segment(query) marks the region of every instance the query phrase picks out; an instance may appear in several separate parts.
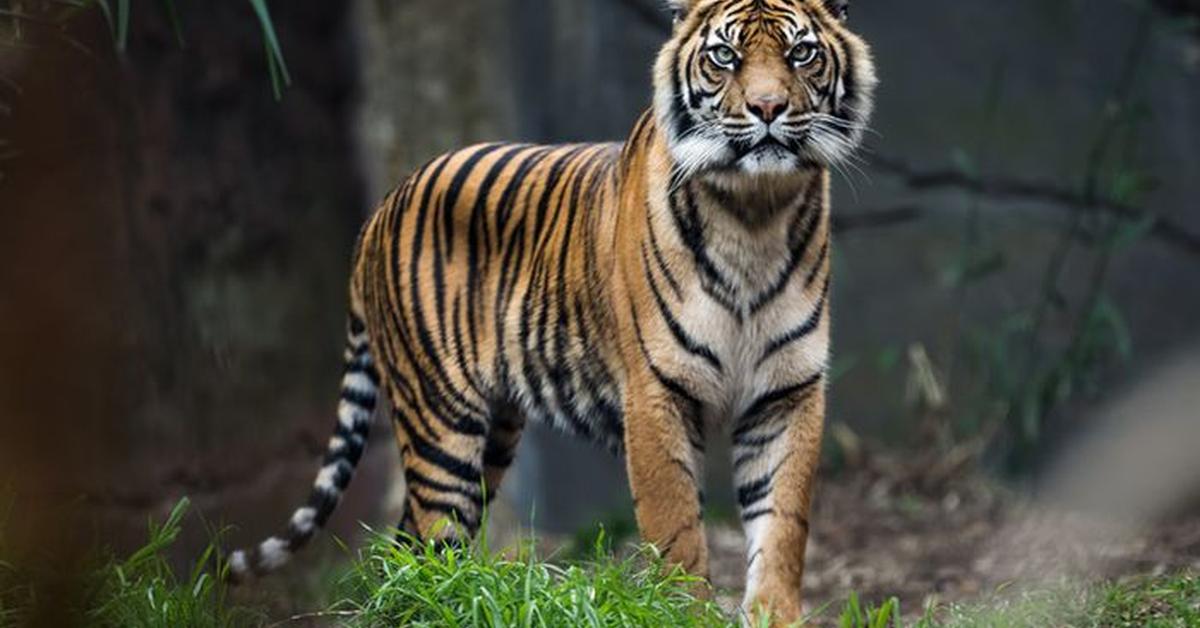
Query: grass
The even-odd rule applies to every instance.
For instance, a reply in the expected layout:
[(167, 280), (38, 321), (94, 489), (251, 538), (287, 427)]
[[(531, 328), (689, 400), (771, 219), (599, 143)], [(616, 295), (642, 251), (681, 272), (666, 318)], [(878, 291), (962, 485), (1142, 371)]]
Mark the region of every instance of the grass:
[[(330, 610), (312, 615), (351, 628), (394, 626), (441, 627), (671, 626), (735, 628), (740, 623), (711, 602), (699, 601), (690, 593), (699, 582), (679, 571), (666, 569), (651, 550), (644, 549), (626, 558), (613, 558), (611, 542), (601, 533), (595, 539), (590, 557), (562, 562), (541, 560), (533, 553), (531, 541), (509, 552), (491, 552), (485, 538), (465, 547), (440, 547), (430, 544), (399, 545), (381, 534), (363, 548), (338, 581), (338, 601)], [(1027, 591), (1003, 590), (974, 603), (931, 606), (921, 617), (904, 619), (897, 599), (873, 606), (852, 593), (840, 608), (820, 609), (811, 620), (844, 628), (991, 628), (995, 627), (1176, 628), (1200, 626), (1200, 573), (1181, 573), (1089, 585), (1068, 584)], [(266, 613), (234, 603), (218, 575), (225, 569), (219, 556), (219, 534), (181, 576), (166, 558), (177, 540), (189, 505), (185, 499), (161, 524), (150, 523), (147, 544), (123, 559), (107, 553), (85, 575), (84, 607), (73, 611), (79, 625), (110, 627), (159, 627), (235, 628), (266, 625)], [(12, 507), (0, 501), (0, 628), (23, 625), (38, 595), (4, 543), (4, 524)]]
[(1193, 573), (1177, 573), (1155, 577), (1140, 577), (1092, 585), (1065, 584), (1047, 589), (997, 596), (982, 603), (944, 607), (938, 614), (940, 620), (919, 626), (952, 626), (956, 628), (989, 628), (995, 626), (1069, 626), (1079, 628), (1183, 628), (1200, 626), (1200, 575)]
[(24, 622), (26, 612), (33, 603), (33, 594), (24, 571), (18, 567), (13, 558), (14, 552), (6, 543), (6, 529), (12, 515), (13, 500), (6, 491), (0, 489), (0, 627), (17, 626)]
[[(264, 614), (231, 603), (228, 588), (219, 576), (224, 568), (218, 552), (220, 534), (213, 534), (214, 540), (192, 564), (185, 577), (179, 577), (166, 556), (178, 538), (190, 502), (184, 500), (178, 503), (162, 524), (150, 522), (146, 544), (128, 556), (121, 559), (109, 553), (102, 553), (89, 562), (90, 566), (79, 581), (82, 588), (82, 607), (66, 609), (72, 624), (105, 628), (147, 628), (164, 626), (189, 628), (237, 628), (263, 625)], [(4, 511), (0, 509), (0, 628), (24, 626), (36, 603), (53, 603), (38, 598), (37, 582), (30, 565), (18, 565), (13, 552), (4, 543)]]
[(403, 626), (425, 627), (506, 626), (539, 627), (576, 626), (596, 627), (639, 626), (723, 627), (735, 625), (715, 604), (696, 600), (689, 592), (700, 581), (677, 570), (668, 570), (647, 550), (621, 561), (610, 558), (603, 535), (596, 541), (594, 558), (561, 566), (536, 559), (528, 543), (508, 556), (488, 551), (485, 538), (476, 546), (437, 549), (432, 545), (418, 545), (415, 553), (381, 536), (364, 551), (347, 579), (348, 595), (336, 608), (350, 627)]
[(150, 523), (148, 543), (123, 560), (111, 559), (101, 562), (91, 575), (92, 585), (87, 597), (89, 603), (85, 613), (88, 625), (120, 627), (174, 626), (228, 628), (260, 625), (263, 618), (258, 613), (229, 603), (228, 589), (221, 576), (225, 568), (219, 552), (219, 534), (214, 535), (214, 540), (194, 563), (184, 579), (177, 576), (167, 559), (167, 552), (175, 542), (181, 530), (181, 522), (189, 507), (188, 500), (183, 500), (177, 504), (163, 524)]
[(864, 606), (853, 593), (836, 623), (841, 628), (1004, 628), (1008, 627), (1135, 628), (1192, 628), (1200, 626), (1200, 575), (1193, 573), (1177, 573), (1155, 577), (1140, 577), (1089, 585), (1067, 583), (1047, 588), (1019, 592), (1001, 591), (987, 599), (966, 604), (954, 604), (930, 607), (919, 620), (902, 621), (898, 600), (892, 599), (879, 608)]

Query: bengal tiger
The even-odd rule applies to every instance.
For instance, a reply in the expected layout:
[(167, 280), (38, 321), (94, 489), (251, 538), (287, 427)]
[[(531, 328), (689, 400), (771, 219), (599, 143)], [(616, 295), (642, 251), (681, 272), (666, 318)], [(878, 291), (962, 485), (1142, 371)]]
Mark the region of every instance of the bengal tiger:
[(786, 623), (801, 618), (801, 586), (813, 485), (823, 428), (830, 330), (830, 169), (851, 157), (868, 125), (876, 79), (870, 48), (846, 26), (846, 0), (672, 0), (676, 25), (654, 64), (654, 101), (623, 144), (535, 145), (491, 143), (445, 154), (424, 165), (387, 196), (360, 234), (349, 291), (348, 335), (336, 427), (308, 503), (293, 514), (285, 534), (229, 556), (232, 574), (242, 578), (279, 568), (327, 522), (359, 463), (381, 392), (389, 403), (407, 484), (401, 530), (420, 539), (460, 541), (477, 532), (487, 501), (496, 494), (527, 421), (541, 421), (624, 454), (640, 533), (672, 563), (705, 578), (708, 573), (701, 481), (707, 431), (731, 430), (736, 495), (747, 537), (748, 569), (744, 606)]

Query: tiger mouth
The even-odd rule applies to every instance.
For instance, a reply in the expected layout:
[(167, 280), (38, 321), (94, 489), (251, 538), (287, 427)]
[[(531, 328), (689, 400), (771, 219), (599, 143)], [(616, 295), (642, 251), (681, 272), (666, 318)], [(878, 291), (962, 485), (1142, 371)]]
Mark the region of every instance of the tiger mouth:
[(754, 155), (764, 155), (772, 153), (787, 155), (796, 155), (795, 151), (790, 147), (772, 135), (769, 135), (754, 145), (750, 145), (739, 151), (738, 158), (740, 159)]

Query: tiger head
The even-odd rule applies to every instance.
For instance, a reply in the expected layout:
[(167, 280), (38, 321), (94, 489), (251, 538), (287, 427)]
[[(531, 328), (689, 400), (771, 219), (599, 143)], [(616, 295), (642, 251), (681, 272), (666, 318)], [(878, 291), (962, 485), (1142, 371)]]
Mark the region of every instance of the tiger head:
[(784, 175), (814, 166), (834, 166), (848, 158), (859, 145), (870, 115), (877, 80), (869, 46), (846, 26), (849, 0), (668, 0), (675, 13), (674, 35), (661, 51), (655, 67), (655, 114), (666, 135), (677, 170), (685, 176), (708, 173), (764, 175)]

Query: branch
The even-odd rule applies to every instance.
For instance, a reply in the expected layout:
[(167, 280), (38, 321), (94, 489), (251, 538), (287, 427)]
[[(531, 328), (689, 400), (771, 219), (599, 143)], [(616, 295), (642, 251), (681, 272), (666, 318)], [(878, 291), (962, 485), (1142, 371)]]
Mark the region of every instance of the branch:
[(901, 160), (876, 155), (871, 157), (870, 164), (873, 169), (898, 177), (912, 190), (960, 189), (998, 200), (1034, 201), (1051, 203), (1076, 212), (1104, 211), (1131, 221), (1152, 220), (1153, 224), (1150, 235), (1180, 251), (1200, 258), (1200, 236), (1168, 218), (1156, 215), (1134, 206), (1107, 201), (1089, 202), (1082, 194), (1050, 182), (1001, 177), (988, 179), (975, 177), (957, 170), (920, 170)]

